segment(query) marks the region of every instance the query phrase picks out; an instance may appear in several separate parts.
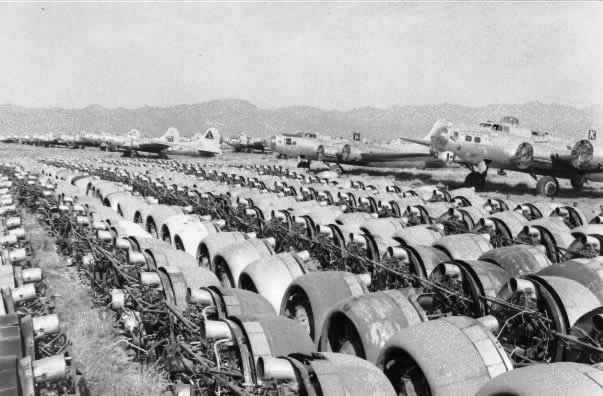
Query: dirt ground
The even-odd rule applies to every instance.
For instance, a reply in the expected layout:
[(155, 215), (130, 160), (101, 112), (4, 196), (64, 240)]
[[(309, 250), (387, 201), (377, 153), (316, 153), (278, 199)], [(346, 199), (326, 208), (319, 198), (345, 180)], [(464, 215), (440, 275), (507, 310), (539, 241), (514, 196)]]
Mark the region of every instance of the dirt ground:
[(142, 366), (138, 363), (131, 361), (125, 351), (116, 330), (117, 325), (113, 314), (107, 309), (93, 308), (93, 302), (89, 287), (82, 283), (75, 268), (68, 265), (67, 260), (57, 254), (54, 241), (38, 223), (34, 216), (24, 211), (23, 215), (26, 232), (31, 243), (37, 265), (43, 269), (49, 295), (53, 302), (61, 323), (61, 329), (67, 336), (71, 344), (69, 350), (75, 368), (82, 372), (92, 395), (105, 396), (121, 395), (132, 396), (161, 396), (167, 385), (163, 380), (163, 376), (152, 368)]

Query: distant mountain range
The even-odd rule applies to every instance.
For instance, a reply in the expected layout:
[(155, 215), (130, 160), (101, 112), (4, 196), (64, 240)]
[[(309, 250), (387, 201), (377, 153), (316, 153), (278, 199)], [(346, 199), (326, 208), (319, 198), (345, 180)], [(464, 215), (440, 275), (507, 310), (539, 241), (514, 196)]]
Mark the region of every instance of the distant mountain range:
[(0, 135), (17, 134), (22, 135), (52, 132), (57, 133), (67, 133), (76, 131), (125, 133), (131, 129), (137, 129), (149, 136), (159, 136), (170, 127), (177, 127), (183, 135), (190, 135), (215, 126), (226, 136), (246, 132), (251, 136), (266, 136), (286, 132), (309, 131), (338, 136), (350, 136), (352, 131), (358, 131), (364, 136), (374, 138), (423, 137), (438, 118), (468, 123), (489, 120), (497, 120), (506, 115), (513, 115), (519, 118), (521, 124), (535, 129), (549, 131), (557, 135), (570, 137), (581, 136), (590, 128), (597, 128), (603, 119), (602, 106), (591, 106), (587, 108), (578, 108), (562, 105), (533, 102), (516, 105), (489, 105), (481, 107), (472, 107), (448, 104), (417, 106), (397, 106), (386, 108), (363, 107), (346, 111), (324, 110), (312, 107), (298, 106), (269, 109), (262, 109), (245, 100), (225, 99), (196, 104), (159, 107), (146, 106), (134, 109), (110, 108), (94, 105), (79, 109), (47, 108), (28, 108), (12, 105), (0, 105)]

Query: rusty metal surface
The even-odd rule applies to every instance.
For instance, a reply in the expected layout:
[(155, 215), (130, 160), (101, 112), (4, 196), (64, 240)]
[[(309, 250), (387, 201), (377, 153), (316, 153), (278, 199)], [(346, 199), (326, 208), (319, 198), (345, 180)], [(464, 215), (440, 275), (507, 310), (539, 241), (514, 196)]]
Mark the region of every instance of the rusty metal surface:
[(492, 246), (489, 241), (479, 234), (457, 234), (455, 235), (448, 235), (441, 238), (432, 244), (433, 246), (440, 249), (448, 254), (452, 259), (463, 260), (476, 260), (484, 253), (492, 250)]
[(501, 267), (511, 276), (517, 276), (535, 273), (551, 265), (550, 261), (546, 256), (542, 249), (534, 246), (524, 245), (513, 245), (490, 250), (480, 256), (478, 260), (489, 261)]
[(512, 395), (533, 396), (545, 395), (550, 396), (583, 395), (596, 395), (601, 394), (603, 387), (603, 371), (590, 365), (566, 362), (547, 364), (539, 364), (516, 369), (495, 378), (479, 389), (476, 396), (496, 396), (506, 394)]
[(360, 281), (356, 275), (347, 272), (339, 271), (325, 271), (323, 272), (312, 272), (296, 278), (288, 287), (283, 297), (280, 308), (280, 315), (287, 315), (288, 305), (292, 297), (298, 295), (306, 301), (311, 308), (310, 333), (311, 338), (316, 340), (320, 333), (327, 313), (335, 304), (347, 298), (364, 294), (368, 292), (366, 286)]
[(466, 317), (451, 317), (422, 323), (407, 329), (403, 329), (390, 340), (381, 352), (377, 363), (379, 367), (388, 371), (386, 365), (392, 361), (404, 359), (400, 354), (402, 352), (410, 356), (418, 366), (427, 383), (430, 394), (434, 396), (459, 396), (472, 395), (494, 377), (512, 369), (512, 364), (508, 359), (502, 347), (496, 340), (494, 336), (485, 329), (474, 319)]
[(545, 268), (535, 274), (541, 276), (553, 276), (571, 279), (586, 287), (598, 297), (603, 306), (603, 266), (599, 261), (587, 259), (575, 259), (555, 264)]
[[(329, 351), (339, 352), (342, 347), (341, 342), (357, 345), (356, 355), (371, 362), (375, 363), (379, 353), (388, 340), (400, 330), (420, 323), (426, 319), (426, 315), (417, 304), (410, 303), (408, 289), (382, 291), (366, 294), (341, 301), (327, 314), (318, 343), (320, 351)], [(351, 326), (348, 331), (344, 328)], [(347, 349), (345, 353), (351, 353)]]

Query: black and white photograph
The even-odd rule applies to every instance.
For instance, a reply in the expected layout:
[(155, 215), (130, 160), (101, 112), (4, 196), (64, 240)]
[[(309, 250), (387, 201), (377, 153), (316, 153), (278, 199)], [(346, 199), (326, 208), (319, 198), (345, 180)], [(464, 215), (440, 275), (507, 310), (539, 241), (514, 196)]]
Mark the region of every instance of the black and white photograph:
[(603, 1), (322, 1), (308, 0), (144, 1), (58, 1), (0, 1), (0, 260), (0, 396), (603, 396), (603, 133)]

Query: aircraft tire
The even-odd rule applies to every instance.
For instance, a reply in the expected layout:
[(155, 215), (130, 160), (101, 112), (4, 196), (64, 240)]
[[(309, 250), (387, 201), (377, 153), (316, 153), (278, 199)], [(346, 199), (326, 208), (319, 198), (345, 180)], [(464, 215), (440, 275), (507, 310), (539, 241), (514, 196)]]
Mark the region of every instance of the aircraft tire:
[(486, 178), (482, 173), (476, 172), (471, 172), (466, 176), (464, 184), (468, 187), (474, 187), (477, 191), (482, 190), (485, 188)]
[(554, 177), (548, 176), (543, 176), (538, 180), (536, 188), (538, 193), (543, 196), (550, 197), (556, 195), (559, 188), (558, 181)]
[(575, 191), (580, 191), (583, 189), (585, 182), (586, 184), (586, 179), (585, 175), (580, 174), (578, 175), (572, 176), (570, 180), (572, 186)]

